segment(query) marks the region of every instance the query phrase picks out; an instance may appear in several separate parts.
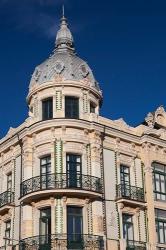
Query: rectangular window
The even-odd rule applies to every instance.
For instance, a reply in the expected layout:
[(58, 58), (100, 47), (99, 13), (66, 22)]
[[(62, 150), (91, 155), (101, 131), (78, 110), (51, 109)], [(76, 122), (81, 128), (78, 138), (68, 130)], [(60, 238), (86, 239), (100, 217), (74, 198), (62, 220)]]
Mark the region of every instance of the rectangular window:
[(40, 239), (40, 249), (51, 249), (51, 208), (49, 207), (47, 208), (41, 209), (40, 212), (39, 229), (40, 235), (42, 235), (42, 237)]
[(90, 105), (90, 113), (95, 113), (95, 108), (96, 108), (94, 104), (91, 102)]
[(7, 191), (11, 191), (12, 189), (12, 173), (11, 173), (7, 175)]
[(65, 118), (78, 119), (79, 119), (79, 99), (75, 97), (66, 96), (65, 99)]
[(69, 187), (81, 187), (82, 183), (81, 178), (82, 180), (81, 176), (82, 178), (81, 174), (82, 170), (81, 157), (80, 155), (72, 154), (67, 154), (66, 157), (67, 176), (68, 184)]
[(11, 220), (10, 220), (6, 222), (5, 225), (5, 244), (6, 246), (10, 244), (11, 230)]
[(68, 249), (83, 249), (83, 246), (84, 248), (82, 233), (83, 235), (83, 221), (82, 208), (74, 206), (68, 206), (67, 209), (67, 226), (68, 244)]
[(53, 99), (51, 98), (47, 98), (49, 99), (46, 99), (42, 101), (42, 120), (46, 120), (54, 118), (53, 117)]
[(161, 164), (157, 163), (153, 163), (153, 181), (154, 187), (155, 199), (157, 200), (166, 201), (166, 165)]
[(166, 244), (166, 210), (155, 209), (156, 224), (156, 228), (158, 243), (165, 244)]
[(51, 156), (49, 155), (47, 156), (46, 156), (40, 159), (40, 167), (41, 181), (41, 185), (42, 189), (45, 189), (50, 187), (51, 185)]
[(130, 197), (131, 192), (130, 185), (130, 170), (128, 166), (121, 165), (120, 168), (120, 172), (121, 188), (121, 195), (124, 197)]
[(129, 241), (134, 241), (134, 232), (133, 223), (133, 219), (132, 217), (134, 216), (127, 214), (123, 214), (122, 217), (123, 215), (122, 219), (123, 223), (123, 238), (126, 239), (127, 243)]

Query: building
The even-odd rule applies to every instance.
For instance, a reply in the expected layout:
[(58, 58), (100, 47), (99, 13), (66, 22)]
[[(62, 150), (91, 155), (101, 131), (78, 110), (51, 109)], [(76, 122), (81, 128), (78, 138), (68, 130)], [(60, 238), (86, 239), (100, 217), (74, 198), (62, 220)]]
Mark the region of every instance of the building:
[(55, 49), (52, 55), (40, 65), (36, 67), (31, 80), (27, 100), (29, 108), (29, 115), (25, 122), (16, 128), (10, 128), (6, 136), (0, 140), (0, 249), (44, 250), (51, 249), (122, 250), (129, 249), (142, 250), (166, 250), (166, 113), (163, 107), (159, 107), (155, 112), (148, 114), (143, 123), (136, 127), (130, 127), (121, 119), (115, 121), (99, 116), (102, 99), (102, 92), (89, 66), (80, 58), (76, 54), (72, 35), (68, 27), (66, 18), (62, 16), (60, 28), (57, 34)]

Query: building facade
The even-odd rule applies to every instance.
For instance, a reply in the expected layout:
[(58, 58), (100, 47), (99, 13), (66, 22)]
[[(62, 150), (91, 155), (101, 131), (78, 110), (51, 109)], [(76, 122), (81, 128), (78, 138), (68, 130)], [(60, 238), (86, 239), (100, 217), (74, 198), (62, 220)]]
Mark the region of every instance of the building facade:
[(115, 120), (110, 120), (99, 115), (102, 102), (102, 92), (88, 64), (76, 55), (72, 34), (68, 27), (66, 18), (62, 16), (60, 28), (57, 34), (55, 48), (52, 55), (40, 65), (36, 67), (31, 80), (27, 100), (29, 108), (29, 115), (25, 122), (16, 128), (10, 128), (6, 136), (0, 140), (0, 249), (27, 249), (38, 250), (51, 249), (124, 250), (128, 249), (143, 250), (166, 250), (166, 113), (163, 107), (159, 107), (155, 112), (148, 114), (143, 123), (136, 127), (131, 127), (126, 124), (123, 119)]

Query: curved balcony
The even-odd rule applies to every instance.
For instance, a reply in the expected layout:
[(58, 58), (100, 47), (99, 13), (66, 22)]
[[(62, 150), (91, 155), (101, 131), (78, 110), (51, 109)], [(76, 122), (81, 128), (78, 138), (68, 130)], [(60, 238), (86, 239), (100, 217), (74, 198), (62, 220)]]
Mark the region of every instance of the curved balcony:
[(146, 242), (137, 241), (133, 241), (129, 240), (128, 239), (127, 244), (126, 250), (136, 250), (134, 249), (141, 250), (146, 250)]
[(52, 194), (66, 194), (77, 195), (77, 194), (90, 197), (99, 196), (101, 196), (102, 190), (102, 188), (101, 179), (97, 177), (87, 175), (79, 174), (74, 175), (65, 173), (59, 174), (54, 174), (56, 173), (52, 174), (42, 175), (34, 177), (33, 177), (21, 183), (21, 197), (23, 201), (23, 198), (25, 202), (29, 198), (34, 199), (40, 196), (40, 197), (45, 196)]
[(84, 249), (89, 250), (93, 249), (98, 250), (104, 250), (104, 243), (103, 238), (102, 236), (77, 234), (70, 235), (68, 234), (54, 234), (50, 235), (41, 235), (28, 238), (24, 239), (20, 241), (20, 246), (21, 250), (27, 250), (31, 249), (35, 250), (48, 249), (46, 250), (57, 249), (64, 249), (62, 250), (69, 249), (78, 249)]
[(10, 209), (11, 205), (14, 201), (14, 192), (8, 191), (6, 191), (0, 194), (0, 214), (4, 213), (5, 211)]
[(132, 203), (130, 204), (135, 205), (139, 203), (140, 203), (140, 206), (142, 202), (145, 202), (144, 197), (144, 192), (143, 188), (138, 187), (125, 184), (120, 184), (118, 185), (117, 186), (117, 200), (120, 200), (124, 202), (125, 203)]

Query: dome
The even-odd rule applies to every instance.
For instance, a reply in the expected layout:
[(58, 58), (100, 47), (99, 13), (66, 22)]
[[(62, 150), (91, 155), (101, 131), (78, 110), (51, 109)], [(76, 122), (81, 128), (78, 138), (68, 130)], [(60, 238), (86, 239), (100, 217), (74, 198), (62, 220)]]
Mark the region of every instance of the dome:
[(58, 32), (57, 31), (56, 42), (56, 46), (54, 51), (52, 55), (48, 59), (38, 66), (36, 67), (31, 80), (30, 85), (30, 89), (35, 85), (40, 85), (49, 81), (50, 81), (54, 80), (57, 75), (63, 76), (62, 77), (66, 80), (79, 81), (83, 80), (87, 80), (90, 84), (90, 86), (95, 88), (100, 91), (99, 86), (95, 79), (91, 69), (90, 68), (86, 62), (77, 56), (75, 52), (74, 45), (73, 37), (68, 27), (67, 21), (65, 17), (63, 16), (61, 20), (60, 28)]

